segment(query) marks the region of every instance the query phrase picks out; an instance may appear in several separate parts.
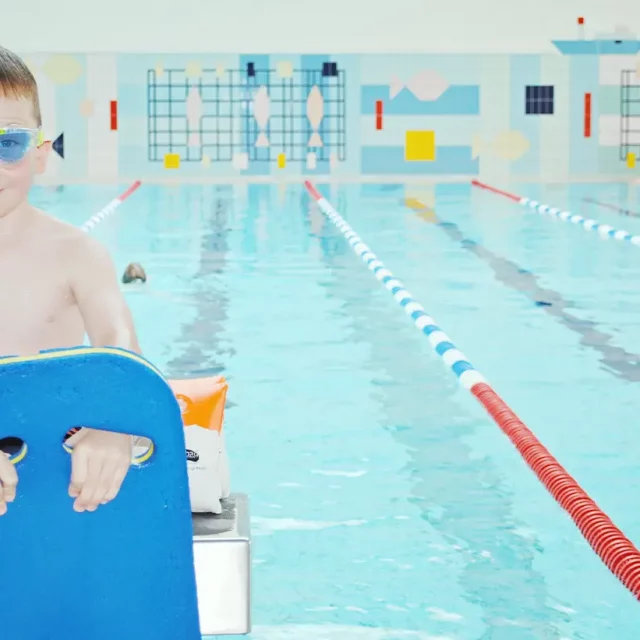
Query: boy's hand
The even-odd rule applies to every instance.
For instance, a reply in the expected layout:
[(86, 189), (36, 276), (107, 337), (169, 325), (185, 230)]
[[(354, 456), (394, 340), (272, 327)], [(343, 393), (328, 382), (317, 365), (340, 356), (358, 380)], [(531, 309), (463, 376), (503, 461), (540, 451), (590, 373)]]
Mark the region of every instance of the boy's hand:
[(4, 515), (7, 511), (7, 503), (14, 501), (16, 494), (16, 488), (18, 480), (16, 469), (4, 452), (0, 451), (0, 516)]
[(69, 495), (74, 498), (74, 510), (79, 512), (96, 510), (99, 505), (108, 503), (116, 497), (131, 464), (132, 456), (132, 437), (129, 435), (85, 428), (79, 435), (72, 452), (72, 470)]

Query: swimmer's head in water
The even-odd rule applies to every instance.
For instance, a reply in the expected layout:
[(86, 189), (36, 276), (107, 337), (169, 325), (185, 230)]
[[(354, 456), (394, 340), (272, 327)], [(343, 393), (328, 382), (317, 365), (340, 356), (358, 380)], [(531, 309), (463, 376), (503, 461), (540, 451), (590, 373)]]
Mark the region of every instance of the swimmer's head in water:
[(142, 266), (137, 263), (130, 263), (125, 270), (122, 277), (122, 283), (127, 284), (137, 281), (146, 282), (147, 278), (146, 273)]

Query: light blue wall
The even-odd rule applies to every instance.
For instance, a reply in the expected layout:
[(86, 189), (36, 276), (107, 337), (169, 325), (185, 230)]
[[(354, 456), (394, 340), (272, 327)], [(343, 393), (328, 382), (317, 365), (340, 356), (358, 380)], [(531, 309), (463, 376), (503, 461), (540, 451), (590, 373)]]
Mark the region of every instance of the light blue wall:
[[(598, 118), (599, 114), (598, 103), (598, 58), (594, 56), (573, 56), (571, 60), (571, 71), (570, 108), (572, 125), (570, 139), (571, 149), (569, 175), (578, 175), (583, 174), (592, 175), (598, 173), (598, 157), (599, 153), (598, 138)], [(584, 93), (592, 93), (592, 135), (589, 139), (584, 137)]]
[[(482, 138), (496, 140), (496, 123), (505, 120), (502, 135), (522, 134), (530, 146), (522, 156), (507, 161), (509, 176), (534, 178), (541, 174), (541, 119), (555, 116), (525, 114), (525, 86), (543, 84), (540, 55), (480, 56), (462, 54), (440, 55), (332, 55), (328, 53), (312, 55), (117, 54), (117, 96), (119, 112), (117, 174), (123, 178), (189, 177), (334, 175), (338, 176), (377, 175), (477, 175), (480, 164), (474, 149), (474, 139)], [(224, 68), (238, 70), (236, 86), (229, 88), (229, 79), (220, 79), (220, 90), (233, 91), (240, 97), (234, 107), (235, 137), (248, 149), (254, 142), (248, 139), (246, 106), (241, 106), (240, 96), (250, 97), (256, 87), (266, 83), (288, 83), (297, 104), (271, 104), (272, 113), (290, 113), (292, 117), (282, 120), (271, 119), (270, 127), (285, 126), (299, 148), (301, 160), (288, 159), (285, 169), (277, 168), (278, 145), (256, 151), (258, 158), (244, 170), (236, 170), (231, 162), (212, 162), (209, 166), (183, 160), (179, 169), (171, 171), (148, 159), (148, 121), (147, 72), (159, 66), (183, 70), (195, 62), (205, 69)], [(598, 114), (619, 115), (619, 87), (598, 85), (599, 58), (588, 54), (571, 57), (569, 86), (555, 89), (569, 95), (569, 118), (565, 111), (561, 126), (571, 147), (562, 151), (568, 162), (565, 173), (569, 178), (592, 177), (603, 173), (624, 175), (628, 171), (617, 147), (602, 147), (598, 140)], [(306, 167), (306, 138), (308, 131), (304, 103), (311, 71), (317, 71), (327, 62), (337, 64), (344, 85), (338, 94), (338, 80), (321, 81), (324, 101), (343, 99), (346, 156), (341, 163), (318, 162), (315, 169)], [(86, 119), (79, 116), (80, 103), (88, 99), (85, 56), (77, 55), (85, 71), (76, 82), (57, 86), (57, 132), (65, 132), (65, 158), (61, 179), (89, 179), (86, 159), (97, 150), (89, 148)], [(435, 130), (436, 160), (428, 162), (406, 162), (404, 148), (406, 130)], [(413, 77), (424, 72), (436, 72), (447, 85), (437, 100), (422, 100), (406, 86)], [(497, 85), (482, 84), (493, 61), (500, 69), (508, 69), (509, 105), (492, 100), (487, 94)], [(338, 138), (337, 122), (324, 118), (320, 130), (328, 154)], [(584, 93), (592, 93), (592, 138), (584, 138)], [(279, 77), (277, 71), (281, 62), (290, 63), (295, 70), (293, 82)], [(375, 104), (378, 99), (384, 103), (383, 130), (375, 128)], [(258, 75), (255, 81), (241, 80), (249, 62), (254, 63)], [(400, 82), (406, 87), (391, 99), (390, 84)], [(205, 111), (215, 110), (215, 102), (205, 104)], [(491, 166), (491, 158), (483, 157), (483, 167)], [(554, 59), (547, 54), (545, 69)], [(557, 61), (567, 61), (557, 54)]]
[(539, 55), (513, 55), (510, 59), (511, 94), (510, 103), (510, 130), (522, 132), (529, 141), (530, 145), (528, 153), (513, 162), (511, 166), (511, 172), (513, 176), (534, 176), (540, 174), (540, 118), (549, 118), (554, 116), (526, 114), (525, 98), (526, 94), (526, 86), (541, 84), (541, 60)]

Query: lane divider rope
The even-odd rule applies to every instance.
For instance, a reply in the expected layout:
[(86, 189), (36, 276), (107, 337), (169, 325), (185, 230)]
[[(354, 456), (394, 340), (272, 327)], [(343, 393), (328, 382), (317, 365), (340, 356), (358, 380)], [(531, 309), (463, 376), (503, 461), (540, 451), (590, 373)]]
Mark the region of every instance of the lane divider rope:
[(131, 195), (141, 186), (141, 181), (137, 180), (124, 192), (110, 202), (102, 209), (92, 216), (82, 224), (81, 229), (86, 232), (90, 231), (102, 221), (114, 213), (117, 208)]
[(305, 187), (317, 203), (323, 214), (338, 228), (353, 250), (391, 294), (421, 332), (427, 337), (433, 348), (455, 375), (462, 386), (473, 394), (516, 448), (528, 465), (562, 508), (567, 512), (592, 548), (610, 570), (636, 598), (640, 600), (640, 552), (569, 474), (459, 350), (434, 320), (362, 240), (353, 229), (309, 181), (305, 181)]
[(610, 210), (622, 215), (636, 218), (640, 218), (640, 214), (631, 210), (627, 209), (588, 197), (582, 198), (583, 202), (596, 205)]
[(612, 238), (619, 241), (629, 242), (640, 247), (640, 235), (634, 235), (625, 230), (617, 229), (609, 225), (601, 223), (593, 219), (587, 218), (549, 205), (543, 204), (531, 199), (515, 195), (492, 186), (477, 180), (472, 180), (472, 185), (479, 188), (486, 190), (507, 198), (524, 206), (532, 209), (543, 215), (547, 215), (553, 217), (576, 224), (589, 231), (595, 231), (603, 238)]

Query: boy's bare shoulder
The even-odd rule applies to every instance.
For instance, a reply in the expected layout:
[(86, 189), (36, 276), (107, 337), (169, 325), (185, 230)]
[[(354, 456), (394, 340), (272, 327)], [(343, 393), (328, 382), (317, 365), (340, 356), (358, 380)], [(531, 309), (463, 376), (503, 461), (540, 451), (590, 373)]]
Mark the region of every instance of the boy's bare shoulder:
[(115, 267), (108, 249), (97, 239), (81, 229), (58, 219), (42, 211), (37, 211), (32, 229), (33, 251), (39, 255), (48, 254), (51, 258), (52, 268), (63, 271), (66, 278), (73, 283), (90, 281), (96, 282), (105, 278), (110, 279), (115, 276)]
[(104, 245), (81, 229), (73, 225), (60, 220), (45, 212), (38, 210), (36, 216), (35, 232), (38, 237), (46, 241), (51, 248), (56, 251), (65, 251), (64, 256), (75, 257), (97, 254), (96, 258), (106, 252)]

